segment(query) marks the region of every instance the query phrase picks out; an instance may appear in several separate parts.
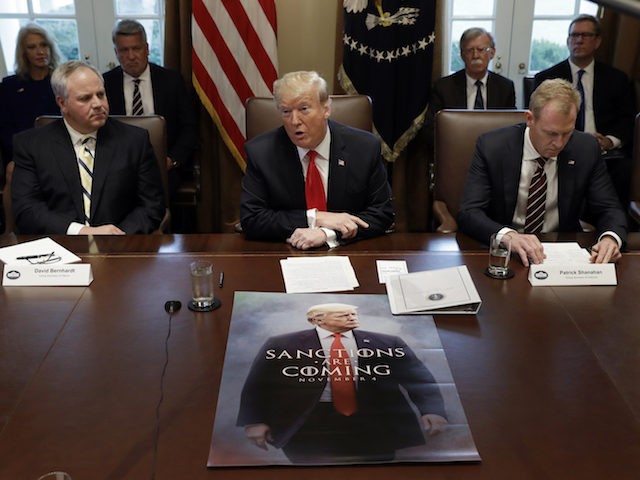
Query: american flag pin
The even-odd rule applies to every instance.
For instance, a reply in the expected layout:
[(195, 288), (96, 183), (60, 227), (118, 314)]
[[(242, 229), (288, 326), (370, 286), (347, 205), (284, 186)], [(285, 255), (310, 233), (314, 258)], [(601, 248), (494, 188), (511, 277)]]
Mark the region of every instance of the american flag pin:
[(568, 161), (568, 165), (572, 165), (571, 166), (575, 165), (575, 160), (571, 159), (569, 160)]
[(338, 159), (338, 166), (344, 167), (345, 165), (345, 161), (342, 159)]

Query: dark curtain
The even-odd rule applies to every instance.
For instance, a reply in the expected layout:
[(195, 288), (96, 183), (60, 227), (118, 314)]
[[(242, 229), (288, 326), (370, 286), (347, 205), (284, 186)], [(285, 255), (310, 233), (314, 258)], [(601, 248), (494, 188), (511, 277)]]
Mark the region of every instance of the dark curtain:
[[(197, 232), (207, 233), (212, 232), (232, 232), (239, 219), (239, 202), (242, 171), (229, 153), (219, 135), (216, 127), (206, 109), (197, 100), (200, 145), (195, 160), (196, 167), (199, 172), (199, 195), (197, 211)], [(192, 91), (191, 46), (191, 22), (192, 4), (191, 0), (165, 0), (165, 67), (180, 70), (188, 86)]]
[(636, 111), (640, 111), (640, 19), (624, 14), (618, 13), (610, 9), (605, 9), (602, 20), (603, 34), (602, 43), (597, 53), (597, 59), (610, 64), (626, 73), (631, 79), (636, 94)]

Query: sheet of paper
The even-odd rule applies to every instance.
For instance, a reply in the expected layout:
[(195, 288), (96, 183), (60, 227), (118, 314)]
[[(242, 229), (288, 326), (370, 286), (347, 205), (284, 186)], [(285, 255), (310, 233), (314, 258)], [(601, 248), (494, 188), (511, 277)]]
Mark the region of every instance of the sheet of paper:
[(406, 261), (402, 260), (376, 260), (377, 271), (379, 280), (379, 283), (383, 284), (387, 282), (388, 278), (393, 275), (404, 274), (408, 273)]
[[(6, 264), (13, 265), (54, 264), (65, 264), (78, 262), (82, 259), (48, 237), (43, 238), (14, 245), (7, 247), (0, 248), (0, 260)], [(20, 257), (34, 257), (30, 259)]]
[(542, 243), (546, 257), (543, 264), (580, 264), (589, 263), (590, 255), (588, 251), (575, 242), (556, 242), (550, 243), (544, 242)]
[(280, 261), (284, 280), (287, 293), (310, 293), (343, 291), (352, 290), (359, 285), (353, 268), (347, 256), (323, 256), (321, 257), (290, 257)]

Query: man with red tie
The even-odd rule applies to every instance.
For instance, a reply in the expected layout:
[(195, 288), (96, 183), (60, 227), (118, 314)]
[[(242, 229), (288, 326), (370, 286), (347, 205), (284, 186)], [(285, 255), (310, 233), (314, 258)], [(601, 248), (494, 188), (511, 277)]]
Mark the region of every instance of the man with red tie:
[(443, 398), (432, 374), (406, 343), (399, 337), (361, 330), (356, 306), (337, 303), (314, 305), (307, 310), (307, 319), (315, 328), (273, 337), (267, 340), (258, 353), (243, 387), (237, 424), (244, 427), (247, 439), (261, 449), (268, 449), (267, 444), (280, 448), (293, 463), (325, 463), (393, 460), (397, 449), (425, 444), (425, 433), (430, 436), (442, 432), (447, 424)]
[(242, 183), (241, 206), (241, 225), (248, 238), (286, 241), (296, 248), (307, 250), (325, 245), (332, 247), (341, 243), (383, 234), (393, 223), (394, 215), (391, 203), (391, 192), (382, 158), (380, 141), (371, 133), (349, 127), (330, 120), (331, 105), (326, 82), (315, 72), (300, 71), (286, 74), (274, 83), (274, 97), (276, 105), (282, 116), (283, 126), (259, 136), (246, 143), (247, 169)]

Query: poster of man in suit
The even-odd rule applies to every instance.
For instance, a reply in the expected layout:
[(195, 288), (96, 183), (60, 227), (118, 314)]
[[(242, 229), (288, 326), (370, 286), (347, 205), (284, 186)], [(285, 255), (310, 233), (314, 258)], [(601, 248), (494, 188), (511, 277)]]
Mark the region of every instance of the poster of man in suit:
[(208, 467), (264, 465), (316, 465), (406, 462), (475, 461), (479, 459), (433, 319), (426, 316), (391, 316), (386, 295), (305, 294), (291, 295), (276, 293), (236, 292), (208, 463)]

